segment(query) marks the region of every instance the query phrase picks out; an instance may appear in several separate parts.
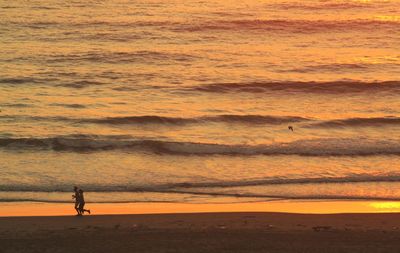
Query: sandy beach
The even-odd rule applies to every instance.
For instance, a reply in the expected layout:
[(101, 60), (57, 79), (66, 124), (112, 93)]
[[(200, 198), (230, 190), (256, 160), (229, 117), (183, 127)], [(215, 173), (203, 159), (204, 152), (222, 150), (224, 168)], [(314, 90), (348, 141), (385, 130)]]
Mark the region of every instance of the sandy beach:
[(329, 252), (400, 252), (400, 213), (311, 214), (302, 214), (267, 212), (223, 212), (207, 213), (198, 213), (131, 214), (109, 215), (94, 215), (81, 217), (73, 216), (36, 216), (14, 217), (0, 217), (0, 244), (2, 253), (21, 252), (308, 252), (316, 252), (320, 253)]

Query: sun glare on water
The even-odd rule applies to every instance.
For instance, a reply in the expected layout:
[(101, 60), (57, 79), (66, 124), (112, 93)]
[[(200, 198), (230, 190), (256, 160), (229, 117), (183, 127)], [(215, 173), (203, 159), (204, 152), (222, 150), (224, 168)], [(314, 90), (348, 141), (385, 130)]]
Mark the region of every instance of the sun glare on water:
[(400, 211), (400, 202), (375, 202), (370, 204), (371, 207), (378, 209), (378, 211), (391, 211), (395, 212)]

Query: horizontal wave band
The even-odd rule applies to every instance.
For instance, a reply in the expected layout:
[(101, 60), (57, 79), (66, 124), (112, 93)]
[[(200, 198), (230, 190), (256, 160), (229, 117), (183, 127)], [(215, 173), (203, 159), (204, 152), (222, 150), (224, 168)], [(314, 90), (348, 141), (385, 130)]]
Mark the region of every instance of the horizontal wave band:
[(0, 25), (7, 26), (19, 27), (36, 29), (41, 27), (50, 28), (56, 27), (68, 29), (77, 28), (103, 27), (107, 28), (112, 27), (119, 28), (130, 27), (158, 27), (177, 32), (197, 32), (217, 30), (228, 31), (240, 31), (244, 30), (249, 31), (264, 31), (287, 32), (310, 33), (332, 31), (364, 30), (374, 28), (399, 30), (397, 20), (373, 18), (371, 19), (352, 19), (332, 20), (320, 19), (316, 20), (298, 19), (229, 19), (213, 21), (208, 19), (199, 22), (171, 21), (134, 21), (130, 22), (108, 21), (101, 21), (69, 22), (65, 23), (61, 22), (42, 22), (32, 21), (34, 22), (4, 21), (0, 22)]
[(108, 118), (98, 119), (85, 120), (86, 122), (93, 123), (118, 124), (133, 124), (137, 123), (144, 124), (154, 123), (159, 124), (185, 124), (207, 122), (224, 122), (228, 123), (265, 124), (278, 124), (304, 121), (308, 121), (309, 119), (301, 117), (293, 116), (279, 116), (257, 115), (216, 115), (214, 116), (205, 116), (194, 118), (177, 118), (173, 117), (153, 116), (139, 116), (117, 117), (112, 117)]
[(33, 84), (44, 83), (54, 81), (58, 79), (53, 78), (42, 78), (24, 77), (11, 77), (9, 78), (0, 78), (0, 84)]
[[(241, 92), (253, 93), (268, 92), (295, 92), (318, 93), (332, 93), (336, 94), (362, 92), (400, 92), (400, 81), (396, 80), (391, 81), (370, 82), (356, 81), (336, 81), (320, 82), (312, 81), (308, 82), (290, 81), (277, 82), (273, 81), (246, 82), (232, 83), (213, 83), (194, 86), (183, 86), (178, 88), (169, 86), (155, 86), (151, 87), (147, 86), (139, 87), (143, 89), (147, 88), (161, 90), (159, 89), (173, 90), (185, 92), (207, 92), (218, 93)], [(63, 82), (60, 80), (53, 78), (42, 79), (30, 77), (22, 77), (18, 78), (0, 78), (0, 84), (12, 85), (27, 84), (46, 84), (71, 88), (76, 88), (80, 89), (85, 87), (103, 85), (104, 83), (97, 81), (84, 79), (73, 82)], [(114, 88), (114, 90), (121, 91), (131, 91), (139, 88), (125, 85), (120, 87)]]
[(335, 31), (364, 30), (374, 28), (384, 30), (384, 29), (396, 31), (399, 31), (399, 22), (395, 20), (365, 19), (328, 20), (308, 20), (294, 19), (290, 20), (278, 19), (239, 19), (235, 20), (218, 20), (218, 22), (211, 21), (199, 22), (194, 24), (182, 23), (175, 24), (170, 26), (170, 29), (174, 31), (185, 32), (207, 32), (215, 30), (226, 31), (244, 31), (249, 32), (253, 31), (260, 32), (267, 32), (271, 31), (276, 32), (302, 33), (301, 34)]
[[(115, 125), (145, 125), (149, 124), (166, 125), (178, 125), (195, 124), (218, 123), (256, 125), (275, 125), (295, 123), (302, 123), (298, 127), (313, 128), (315, 127), (320, 128), (355, 127), (364, 127), (400, 125), (400, 117), (392, 116), (377, 117), (363, 118), (359, 117), (327, 120), (322, 120), (296, 116), (283, 116), (261, 115), (241, 115), (228, 114), (224, 115), (204, 116), (189, 118), (185, 118), (162, 116), (153, 115), (131, 116), (110, 117), (81, 119), (77, 118), (71, 118), (59, 116), (46, 117), (42, 116), (6, 115), (1, 115), (0, 120), (7, 121), (19, 121), (23, 122), (30, 121), (42, 121), (55, 122), (59, 121), (63, 122), (80, 123), (104, 124)], [(78, 104), (56, 104), (59, 106), (70, 108), (82, 108), (85, 106)]]
[[(72, 54), (60, 54), (32, 56), (20, 56), (16, 58), (11, 58), (7, 59), (7, 62), (23, 61), (30, 62), (44, 59), (49, 64), (66, 62), (67, 63), (74, 62), (87, 63), (87, 62), (119, 64), (124, 63), (155, 63), (159, 64), (163, 61), (165, 65), (171, 61), (178, 62), (187, 62), (195, 60), (199, 58), (198, 56), (173, 52), (151, 51), (130, 51), (126, 52), (120, 51), (109, 51), (103, 52), (92, 51), (80, 54), (70, 53)], [(11, 78), (0, 79), (0, 83), (22, 83), (35, 81), (35, 79), (30, 80), (26, 78), (13, 79)]]
[[(86, 191), (96, 193), (111, 193), (116, 192), (127, 193), (146, 192), (169, 193), (184, 193), (190, 190), (195, 191), (198, 189), (211, 189), (218, 188), (223, 189), (230, 188), (260, 186), (287, 185), (316, 184), (315, 185), (323, 184), (370, 183), (376, 183), (383, 182), (400, 183), (400, 174), (386, 175), (372, 175), (362, 174), (358, 175), (341, 177), (326, 177), (304, 178), (270, 178), (250, 180), (228, 181), (193, 182), (173, 183), (138, 186), (134, 185), (96, 185), (86, 184), (85, 189)], [(14, 185), (0, 184), (0, 192), (43, 192), (48, 193), (52, 192), (65, 193), (71, 192), (71, 185), (59, 185), (55, 186), (47, 185)]]
[(321, 2), (313, 3), (282, 3), (272, 4), (273, 7), (275, 7), (286, 10), (290, 9), (305, 10), (315, 11), (324, 10), (341, 10), (354, 9), (369, 8), (373, 8), (370, 4), (366, 4), (361, 2), (359, 3), (351, 1), (349, 2), (336, 2), (332, 3), (326, 2), (319, 3)]
[(151, 152), (157, 154), (182, 155), (236, 155), (241, 156), (264, 155), (288, 155), (311, 156), (361, 156), (384, 155), (400, 155), (400, 142), (395, 140), (377, 140), (367, 139), (333, 138), (309, 139), (295, 141), (286, 143), (275, 143), (263, 145), (236, 145), (205, 143), (183, 142), (179, 142), (156, 140), (136, 140), (119, 138), (113, 139), (109, 138), (103, 139), (83, 135), (80, 137), (71, 137), (65, 136), (50, 138), (0, 138), (0, 147), (8, 149), (23, 149), (44, 150), (65, 151), (84, 152), (108, 150), (122, 150), (132, 152)]
[(391, 125), (400, 125), (400, 117), (391, 116), (383, 117), (360, 118), (360, 117), (319, 121), (315, 119), (295, 116), (279, 116), (257, 115), (217, 115), (215, 116), (206, 116), (195, 118), (180, 118), (157, 116), (138, 116), (114, 117), (99, 119), (87, 119), (80, 122), (103, 124), (119, 125), (120, 124), (167, 124), (175, 125), (194, 124), (198, 124), (210, 122), (217, 123), (217, 122), (224, 123), (234, 123), (250, 125), (252, 124), (256, 125), (265, 124), (277, 125), (282, 124), (306, 122), (310, 124), (303, 126), (309, 128), (317, 127), (322, 128), (349, 127), (358, 126), (356, 127)]
[(186, 183), (171, 184), (170, 188), (181, 188), (185, 189), (196, 188), (225, 188), (238, 187), (257, 186), (280, 185), (307, 184), (334, 184), (357, 183), (364, 183), (387, 182), (400, 182), (400, 175), (370, 176), (372, 175), (358, 175), (360, 176), (340, 177), (330, 177), (308, 178), (278, 178), (266, 179), (235, 181), (213, 182)]
[(375, 117), (371, 118), (351, 118), (345, 119), (329, 120), (311, 124), (308, 127), (334, 128), (339, 127), (350, 127), (355, 126), (359, 127), (368, 126), (372, 126), (393, 125), (399, 125), (400, 127), (400, 118), (398, 117)]
[[(196, 193), (189, 192), (185, 193), (180, 194), (193, 195), (198, 195), (214, 197), (233, 197), (244, 200), (240, 201), (236, 201), (231, 203), (270, 202), (286, 200), (318, 200), (322, 201), (347, 200), (384, 201), (400, 201), (400, 197), (384, 197), (376, 196), (378, 197), (364, 196), (353, 196), (331, 195), (318, 195), (296, 196), (277, 195), (261, 194), (240, 194), (218, 193)], [(110, 203), (115, 204), (146, 203), (191, 203), (190, 201), (186, 201), (183, 199), (180, 201), (164, 201), (156, 199), (152, 200), (150, 199), (146, 201), (134, 199), (130, 200), (95, 200), (93, 201), (89, 199), (85, 203), (104, 204)], [(55, 200), (51, 199), (37, 198), (0, 198), (0, 203), (32, 202), (35, 203), (48, 203), (61, 204), (72, 203), (74, 202), (62, 199)], [(213, 204), (220, 203), (225, 204), (230, 202), (222, 201), (224, 202), (218, 202), (212, 201)], [(209, 203), (206, 199), (199, 203)], [(252, 197), (251, 201), (247, 200)], [(259, 199), (257, 201), (253, 199)]]
[[(31, 197), (33, 198), (0, 198), (0, 203), (4, 203), (11, 202), (9, 203), (18, 202), (24, 202), (45, 203), (58, 203), (62, 204), (67, 203), (72, 203), (74, 202), (69, 200), (63, 199), (56, 200), (52, 199), (38, 198)], [(146, 201), (142, 200), (130, 200), (132, 201), (126, 200), (119, 200), (121, 201), (115, 200), (105, 200), (101, 201), (95, 200), (97, 201), (86, 201), (86, 203), (105, 203), (103, 204), (110, 203), (120, 204), (129, 203), (176, 203), (171, 201), (150, 200)]]
[(400, 91), (400, 81), (367, 82), (351, 81), (316, 82), (260, 82), (238, 83), (216, 83), (191, 87), (185, 87), (181, 89), (205, 92), (221, 93), (238, 92), (246, 92), (250, 93), (269, 92), (279, 91), (286, 92), (296, 92), (319, 93), (330, 93), (339, 94), (343, 93), (366, 92), (377, 91), (375, 92), (390, 91)]

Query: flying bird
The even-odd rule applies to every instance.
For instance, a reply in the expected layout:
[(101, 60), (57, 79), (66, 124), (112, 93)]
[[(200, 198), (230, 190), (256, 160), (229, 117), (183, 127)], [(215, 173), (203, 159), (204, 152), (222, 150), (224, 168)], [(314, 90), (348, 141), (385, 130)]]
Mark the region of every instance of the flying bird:
[(293, 133), (294, 130), (292, 126), (288, 126), (288, 129), (292, 131)]

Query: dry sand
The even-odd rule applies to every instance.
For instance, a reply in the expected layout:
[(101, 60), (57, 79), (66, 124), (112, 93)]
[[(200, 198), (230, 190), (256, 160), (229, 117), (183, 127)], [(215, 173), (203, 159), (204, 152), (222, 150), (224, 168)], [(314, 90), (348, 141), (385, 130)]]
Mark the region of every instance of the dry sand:
[(23, 252), (105, 252), (109, 253), (126, 252), (219, 252), (305, 252), (309, 253), (340, 252), (352, 253), (363, 252), (371, 252), (375, 253), (386, 252), (395, 253), (400, 251), (400, 214), (395, 213), (377, 214), (301, 214), (248, 212), (244, 213), (201, 213), (179, 214), (146, 214), (124, 215), (99, 215), (79, 217), (72, 216), (34, 217), (0, 217), (0, 253)]

